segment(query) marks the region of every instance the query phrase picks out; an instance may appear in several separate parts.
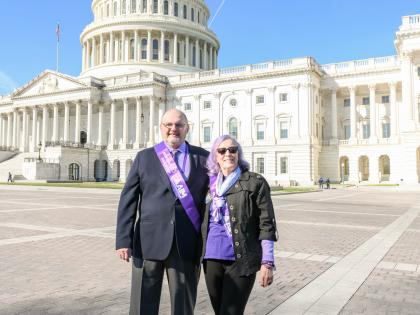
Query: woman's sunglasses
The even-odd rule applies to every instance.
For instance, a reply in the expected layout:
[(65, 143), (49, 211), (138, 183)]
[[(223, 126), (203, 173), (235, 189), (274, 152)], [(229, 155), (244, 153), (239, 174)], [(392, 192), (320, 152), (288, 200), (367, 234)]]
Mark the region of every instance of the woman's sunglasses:
[(223, 155), (228, 151), (232, 154), (234, 154), (238, 152), (238, 147), (236, 146), (231, 146), (233, 147), (221, 148), (217, 148), (217, 152), (222, 155)]

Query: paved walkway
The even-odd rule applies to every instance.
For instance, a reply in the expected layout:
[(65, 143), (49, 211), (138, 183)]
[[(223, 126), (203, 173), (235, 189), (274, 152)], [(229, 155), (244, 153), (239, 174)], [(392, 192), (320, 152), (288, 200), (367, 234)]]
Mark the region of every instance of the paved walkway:
[[(246, 310), (247, 314), (419, 314), (420, 304), (420, 249), (418, 242), (420, 235), (420, 198), (418, 193), (394, 189), (361, 188), (336, 190), (273, 197), (280, 238), (275, 251), (277, 268), (273, 285), (264, 290), (256, 283)], [(128, 314), (130, 265), (118, 260), (114, 252), (115, 217), (119, 194), (118, 190), (35, 187), (0, 186), (0, 271), (0, 314)], [(195, 314), (212, 314), (204, 282), (201, 277)], [(160, 314), (170, 314), (169, 294), (166, 283), (163, 289)]]

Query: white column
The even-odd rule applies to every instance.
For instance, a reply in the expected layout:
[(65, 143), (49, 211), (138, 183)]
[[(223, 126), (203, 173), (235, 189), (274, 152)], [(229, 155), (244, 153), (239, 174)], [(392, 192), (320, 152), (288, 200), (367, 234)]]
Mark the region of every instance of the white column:
[(74, 142), (76, 143), (80, 143), (80, 116), (81, 106), (82, 100), (81, 102), (80, 100), (76, 102), (76, 106), (75, 121), (75, 125)]
[(139, 57), (139, 43), (138, 32), (136, 29), (134, 32), (134, 61), (137, 62), (140, 60)]
[(104, 107), (101, 103), (99, 106), (98, 119), (98, 137), (97, 144), (98, 146), (102, 146), (102, 137), (103, 121), (103, 117)]
[(215, 47), (214, 57), (215, 61), (214, 59), (214, 67), (217, 68), (218, 66), (218, 52), (216, 48)]
[(126, 50), (126, 46), (125, 41), (126, 43), (125, 32), (123, 31), (121, 31), (121, 62), (123, 62), (123, 63), (127, 61)]
[(204, 42), (203, 53), (203, 66), (204, 70), (208, 70), (208, 59), (207, 46), (207, 42)]
[(27, 130), (27, 120), (28, 116), (26, 110), (27, 109), (23, 109), (22, 114), (22, 132), (21, 136), (20, 149), (22, 152), (26, 152), (28, 135)]
[(4, 126), (3, 121), (3, 117), (0, 113), (0, 147), (2, 147), (4, 145), (3, 140), (4, 133), (3, 128)]
[(194, 98), (194, 102), (192, 105), (193, 110), (194, 114), (193, 117), (193, 121), (192, 140), (194, 145), (196, 145), (200, 146), (201, 140), (201, 121), (200, 117), (201, 111), (201, 103), (200, 105), (201, 96), (199, 95), (195, 95)]
[[(245, 116), (243, 117), (247, 117), (247, 121), (248, 127), (243, 129), (243, 134), (244, 136), (242, 140), (245, 146), (252, 146), (254, 142), (254, 137), (253, 133), (254, 127), (254, 121), (252, 103), (253, 89), (248, 89), (246, 90), (245, 91), (246, 99)], [(223, 131), (220, 131), (220, 135), (221, 133)]]
[(200, 53), (199, 41), (200, 40), (196, 39), (195, 44), (195, 48), (196, 52), (195, 57), (195, 62), (196, 68), (200, 68), (200, 57), (199, 59)]
[(83, 45), (82, 58), (82, 72), (85, 71), (86, 67), (86, 55), (87, 53), (86, 44), (84, 41)]
[(160, 63), (164, 63), (164, 48), (165, 34), (162, 30), (161, 32), (160, 47)]
[(17, 112), (15, 111), (13, 111), (12, 133), (12, 137), (11, 146), (16, 147), (16, 135), (17, 129), (16, 131), (17, 121)]
[(86, 62), (86, 69), (90, 68), (92, 63), (91, 48), (90, 44), (90, 40), (88, 39), (86, 42), (87, 47)]
[(390, 113), (391, 117), (390, 121), (391, 135), (392, 137), (396, 137), (398, 135), (397, 116), (396, 96), (396, 92), (397, 82), (391, 82), (389, 83), (390, 93)]
[(16, 130), (16, 142), (15, 147), (21, 150), (21, 121), (20, 116), (21, 116), (19, 111), (17, 111)]
[(377, 141), (377, 124), (376, 101), (376, 97), (375, 90), (376, 86), (373, 84), (374, 85), (369, 85), (370, 97), (370, 106), (369, 104), (370, 110), (370, 142), (376, 143)]
[(38, 108), (34, 107), (32, 109), (32, 139), (31, 148), (31, 152), (36, 152), (37, 148), (37, 139), (36, 135), (37, 119), (37, 109)]
[(214, 69), (213, 60), (213, 46), (210, 46), (210, 55), (209, 59), (210, 65), (210, 70)]
[(93, 105), (91, 100), (88, 100), (87, 107), (87, 135), (86, 144), (89, 145), (92, 143), (92, 107)]
[(190, 51), (189, 40), (189, 36), (186, 36), (185, 45), (186, 45), (185, 49), (186, 53), (185, 58), (185, 64), (186, 66), (190, 66)]
[(147, 47), (147, 62), (151, 62), (152, 58), (151, 59), (152, 51), (152, 35), (150, 30), (148, 30)]
[(45, 148), (46, 140), (47, 140), (48, 124), (47, 125), (48, 117), (48, 109), (47, 105), (44, 105), (42, 109), (43, 110), (42, 123), (42, 137), (41, 144), (42, 142), (42, 147)]
[(104, 44), (103, 35), (101, 32), (100, 37), (100, 49), (99, 64), (103, 64), (104, 62)]
[(273, 86), (268, 88), (268, 93), (269, 91), (268, 98), (268, 108), (269, 112), (267, 124), (267, 133), (266, 131), (267, 137), (267, 142), (271, 144), (275, 144), (276, 142), (276, 135), (275, 118), (275, 95), (276, 87)]
[(350, 137), (352, 140), (356, 140), (357, 136), (356, 133), (357, 129), (356, 118), (356, 88), (355, 86), (351, 86), (347, 89), (349, 89), (350, 95), (350, 125), (351, 133)]
[(122, 147), (124, 150), (127, 146), (128, 140), (128, 100), (127, 98), (123, 98), (123, 132)]
[(65, 143), (69, 141), (69, 103), (67, 102), (65, 102), (64, 107), (64, 135), (63, 139)]
[(109, 58), (108, 62), (110, 63), (114, 62), (114, 43), (113, 32), (110, 32), (109, 46), (109, 50), (108, 54)]
[(173, 50), (174, 48), (173, 55), (173, 62), (174, 64), (178, 64), (178, 37), (177, 33), (174, 33), (174, 46)]
[(135, 143), (134, 148), (138, 148), (140, 147), (141, 139), (141, 122), (142, 108), (142, 104), (141, 99), (142, 98), (138, 97), (136, 99), (136, 105), (135, 130)]
[(155, 101), (155, 97), (153, 96), (150, 97), (149, 108), (149, 138), (148, 145), (146, 146), (150, 147), (154, 145), (155, 143)]
[(97, 65), (97, 53), (96, 40), (94, 36), (92, 39), (92, 65), (93, 67)]
[(401, 121), (404, 122), (401, 126), (402, 131), (409, 131), (413, 130), (414, 126), (413, 113), (413, 104), (415, 103), (413, 100), (413, 56), (409, 51), (402, 56), (401, 70), (402, 80), (402, 116), (403, 116)]
[(331, 89), (331, 134), (331, 139), (335, 140), (336, 142), (337, 138), (337, 93), (336, 89)]
[(111, 100), (110, 111), (110, 141), (108, 144), (108, 149), (113, 149), (115, 138), (115, 100)]
[(53, 130), (52, 141), (54, 142), (58, 141), (58, 104), (54, 104), (53, 107)]

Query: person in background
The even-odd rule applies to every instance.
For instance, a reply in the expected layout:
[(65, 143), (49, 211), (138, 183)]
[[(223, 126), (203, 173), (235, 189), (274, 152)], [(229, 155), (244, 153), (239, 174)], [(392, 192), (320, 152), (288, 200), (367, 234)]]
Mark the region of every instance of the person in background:
[(210, 180), (210, 193), (211, 201), (207, 202), (206, 210), (202, 226), (203, 246), (202, 260), (206, 283), (212, 306), (216, 315), (242, 315), (255, 282), (257, 270), (261, 272), (259, 282), (262, 287), (268, 287), (273, 281), (274, 255), (274, 243), (277, 239), (275, 216), (268, 183), (261, 175), (249, 171), (249, 164), (244, 160), (243, 152), (239, 143), (229, 135), (219, 136), (214, 142), (207, 163)]

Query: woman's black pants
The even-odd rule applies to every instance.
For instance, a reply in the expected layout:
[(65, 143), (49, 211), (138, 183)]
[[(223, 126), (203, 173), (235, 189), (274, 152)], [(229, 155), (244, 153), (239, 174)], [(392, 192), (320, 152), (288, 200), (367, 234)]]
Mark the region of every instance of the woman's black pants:
[(240, 276), (232, 275), (232, 269), (233, 261), (215, 260), (204, 260), (204, 266), (205, 280), (213, 309), (216, 315), (242, 315), (244, 311), (255, 281), (256, 275), (255, 273), (248, 276)]

